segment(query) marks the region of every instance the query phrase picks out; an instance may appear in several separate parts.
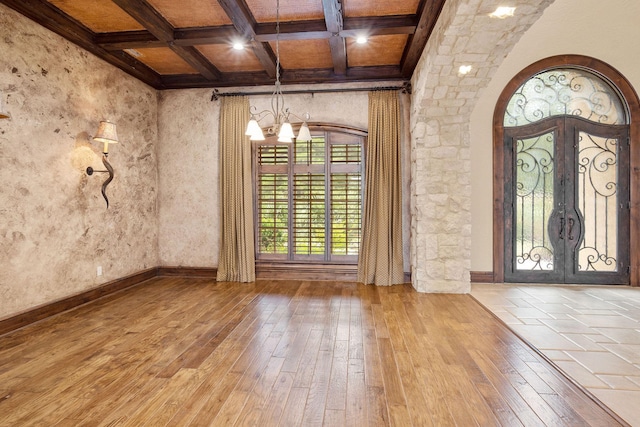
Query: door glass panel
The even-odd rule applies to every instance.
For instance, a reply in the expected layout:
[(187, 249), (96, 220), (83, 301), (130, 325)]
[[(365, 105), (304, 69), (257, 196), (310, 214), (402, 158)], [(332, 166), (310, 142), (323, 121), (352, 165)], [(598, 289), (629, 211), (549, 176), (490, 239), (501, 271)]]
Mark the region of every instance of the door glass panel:
[(537, 137), (517, 140), (515, 178), (516, 182), (514, 206), (515, 212), (515, 248), (516, 258), (515, 269), (520, 270), (554, 270), (554, 252), (549, 237), (548, 222), (554, 206), (554, 157), (554, 133), (551, 132)]
[(584, 219), (583, 239), (578, 248), (578, 271), (598, 271), (613, 272), (617, 271), (617, 238), (618, 220), (617, 197), (618, 161), (617, 156), (618, 140), (590, 135), (584, 132), (579, 132), (578, 179), (578, 204), (577, 208)]
[(627, 123), (627, 117), (617, 92), (604, 80), (598, 76), (585, 70), (577, 69), (556, 69), (542, 72), (532, 77), (519, 87), (510, 100), (507, 106), (503, 122), (505, 127), (514, 127), (536, 122), (552, 116), (569, 115), (581, 117), (594, 122), (606, 124), (620, 124)]

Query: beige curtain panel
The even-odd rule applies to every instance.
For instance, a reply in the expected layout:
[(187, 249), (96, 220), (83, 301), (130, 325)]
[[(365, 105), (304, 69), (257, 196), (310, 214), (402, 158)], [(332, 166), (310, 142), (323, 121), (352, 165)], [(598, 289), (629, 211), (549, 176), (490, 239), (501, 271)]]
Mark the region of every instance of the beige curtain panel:
[(220, 125), (220, 166), (221, 234), (221, 245), (217, 277), (217, 281), (226, 281), (249, 282), (255, 281), (255, 258), (253, 228), (252, 184), (251, 165), (251, 143), (245, 133), (246, 126), (249, 120), (249, 101), (247, 96), (235, 96), (221, 98)]
[(358, 281), (367, 284), (386, 285), (399, 284), (404, 282), (403, 264), (401, 195), (400, 114), (399, 96), (397, 91), (375, 91), (369, 93), (369, 123), (366, 162), (366, 176), (362, 236), (358, 268)]

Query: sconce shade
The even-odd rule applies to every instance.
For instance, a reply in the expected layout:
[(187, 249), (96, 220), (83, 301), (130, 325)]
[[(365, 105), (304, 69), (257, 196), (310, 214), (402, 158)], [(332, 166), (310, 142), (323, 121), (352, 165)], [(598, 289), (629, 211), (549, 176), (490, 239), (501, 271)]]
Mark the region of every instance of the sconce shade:
[(108, 154), (108, 144), (119, 143), (115, 124), (107, 121), (101, 121), (95, 136), (92, 138), (95, 140), (104, 143), (103, 153)]
[(312, 139), (309, 128), (306, 122), (304, 122), (301, 126), (296, 140), (300, 142), (307, 141), (311, 141)]

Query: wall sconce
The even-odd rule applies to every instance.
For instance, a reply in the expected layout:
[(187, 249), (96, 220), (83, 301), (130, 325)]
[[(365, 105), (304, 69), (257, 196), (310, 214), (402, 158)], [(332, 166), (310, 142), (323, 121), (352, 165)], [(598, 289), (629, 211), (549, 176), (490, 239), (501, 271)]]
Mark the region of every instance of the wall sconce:
[(0, 119), (10, 119), (11, 117), (9, 113), (4, 109), (4, 96), (0, 91)]
[(106, 192), (106, 188), (113, 179), (114, 175), (114, 171), (108, 160), (108, 154), (109, 144), (118, 143), (118, 138), (116, 130), (116, 125), (107, 121), (101, 121), (96, 134), (92, 139), (104, 143), (102, 161), (106, 169), (107, 170), (95, 170), (89, 166), (86, 170), (87, 175), (91, 176), (95, 172), (104, 173), (108, 173), (109, 177), (104, 182), (102, 186), (102, 194), (106, 202), (108, 209), (109, 205), (109, 201)]

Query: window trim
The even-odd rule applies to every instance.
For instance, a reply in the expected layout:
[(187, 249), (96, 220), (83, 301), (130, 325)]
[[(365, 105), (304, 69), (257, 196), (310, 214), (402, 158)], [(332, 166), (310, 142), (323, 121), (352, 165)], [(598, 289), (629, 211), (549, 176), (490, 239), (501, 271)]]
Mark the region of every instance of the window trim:
[[(257, 263), (283, 264), (332, 265), (356, 265), (358, 261), (356, 257), (353, 259), (344, 258), (350, 256), (340, 255), (333, 255), (331, 262), (324, 259), (316, 259), (311, 256), (300, 255), (298, 259), (289, 259), (287, 254), (273, 254), (266, 257), (260, 256), (258, 230), (259, 232), (258, 209), (254, 204), (253, 213), (254, 221), (255, 249), (255, 259)], [(330, 133), (340, 133), (363, 138), (362, 143), (362, 157), (363, 161), (361, 167), (362, 203), (364, 203), (365, 181), (365, 161), (367, 154), (368, 131), (363, 128), (355, 127), (341, 124), (321, 122), (309, 122), (307, 123), (312, 134), (321, 132)], [(258, 198), (258, 162), (257, 147), (266, 143), (276, 145), (277, 143), (275, 135), (267, 135), (268, 127), (264, 127), (263, 131), (266, 137), (265, 141), (252, 141), (252, 168), (253, 192), (252, 197), (255, 205)], [(292, 124), (295, 133), (297, 133), (301, 124)], [(288, 172), (288, 165), (283, 165), (283, 171), (286, 167)], [(291, 223), (288, 228), (291, 232)], [(301, 259), (306, 256), (308, 259)], [(290, 186), (292, 185), (290, 176)], [(364, 205), (360, 208), (364, 209)]]

